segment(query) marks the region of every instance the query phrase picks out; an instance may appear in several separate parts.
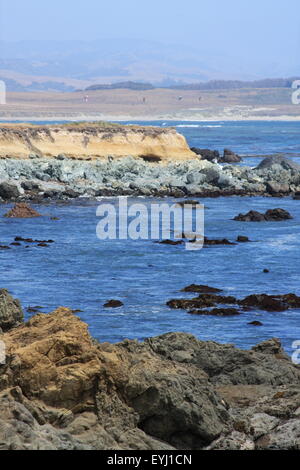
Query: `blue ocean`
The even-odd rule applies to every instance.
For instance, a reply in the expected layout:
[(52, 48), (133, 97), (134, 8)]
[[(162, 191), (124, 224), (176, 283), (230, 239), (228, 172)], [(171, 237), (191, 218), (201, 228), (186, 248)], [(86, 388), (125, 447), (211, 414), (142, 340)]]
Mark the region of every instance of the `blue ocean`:
[[(235, 197), (201, 199), (205, 207), (205, 236), (212, 238), (227, 238), (234, 241), (238, 235), (247, 235), (252, 242), (230, 246), (211, 246), (198, 251), (188, 251), (182, 246), (159, 245), (152, 240), (99, 240), (96, 235), (97, 218), (96, 211), (99, 202), (80, 200), (64, 203), (48, 203), (34, 207), (44, 216), (36, 219), (7, 219), (0, 217), (1, 231), (1, 244), (10, 244), (16, 236), (55, 240), (48, 247), (28, 246), (12, 246), (10, 250), (1, 250), (1, 287), (6, 288), (21, 301), (27, 318), (31, 316), (26, 310), (30, 306), (40, 306), (40, 312), (50, 312), (59, 305), (81, 310), (78, 314), (89, 326), (91, 334), (100, 341), (118, 342), (125, 338), (140, 339), (172, 331), (183, 331), (193, 334), (200, 339), (234, 344), (242, 348), (249, 348), (259, 342), (272, 337), (280, 338), (287, 352), (292, 353), (292, 343), (300, 338), (300, 310), (270, 313), (257, 310), (248, 311), (234, 317), (222, 317), (190, 315), (182, 310), (172, 310), (165, 303), (172, 298), (187, 298), (195, 295), (180, 292), (182, 288), (192, 283), (204, 284), (222, 289), (225, 294), (243, 297), (252, 293), (283, 294), (291, 292), (300, 295), (299, 277), (300, 273), (300, 201), (289, 198)], [(245, 159), (247, 165), (256, 166), (260, 160), (256, 155), (282, 153), (296, 159), (300, 152), (300, 122), (220, 122), (216, 123), (182, 122), (156, 122), (137, 122), (146, 125), (173, 125), (185, 136), (191, 146), (221, 150), (226, 147), (242, 155), (252, 155)], [(294, 219), (281, 222), (247, 223), (232, 220), (235, 215), (253, 209), (263, 212), (276, 206), (288, 210)], [(103, 304), (110, 299), (120, 299), (125, 305), (115, 309), (104, 308)], [(135, 202), (151, 205), (152, 199), (138, 198)], [(0, 205), (0, 215), (4, 214), (11, 204)], [(258, 327), (247, 323), (257, 319), (264, 324)], [(116, 199), (108, 198), (109, 203), (118, 204)], [(163, 202), (176, 202), (172, 198)], [(266, 267), (270, 273), (262, 272)], [(60, 220), (50, 220), (55, 216)]]

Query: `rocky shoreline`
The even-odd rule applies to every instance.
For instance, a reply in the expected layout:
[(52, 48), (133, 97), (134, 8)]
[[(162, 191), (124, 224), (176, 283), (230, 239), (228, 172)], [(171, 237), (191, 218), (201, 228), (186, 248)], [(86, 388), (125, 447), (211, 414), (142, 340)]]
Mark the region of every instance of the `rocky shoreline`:
[(126, 157), (119, 159), (108, 158), (107, 160), (86, 161), (76, 160), (60, 155), (55, 158), (49, 158), (32, 155), (32, 159), (0, 159), (0, 201), (22, 201), (43, 202), (50, 199), (57, 200), (65, 200), (80, 197), (95, 198), (103, 196), (113, 196), (126, 195), (133, 196), (178, 197), (193, 196), (197, 197), (240, 196), (260, 196), (275, 197), (292, 196), (296, 199), (300, 196), (300, 165), (284, 157), (278, 156), (268, 157), (255, 168), (230, 164), (221, 165), (202, 159), (198, 159), (167, 163), (161, 163), (146, 161), (140, 158)]
[(180, 333), (169, 333), (143, 341), (125, 340), (118, 344), (99, 343), (88, 334), (87, 326), (71, 310), (61, 307), (50, 314), (37, 314), (24, 324), (21, 304), (2, 289), (0, 293), (0, 340), (5, 343), (6, 356), (0, 368), (0, 450), (47, 450), (100, 449), (116, 450), (227, 449), (244, 450), (279, 449), (300, 450), (300, 366), (294, 365), (281, 348), (280, 341), (274, 338), (254, 346), (251, 350), (241, 350), (231, 345), (199, 340), (190, 334)]

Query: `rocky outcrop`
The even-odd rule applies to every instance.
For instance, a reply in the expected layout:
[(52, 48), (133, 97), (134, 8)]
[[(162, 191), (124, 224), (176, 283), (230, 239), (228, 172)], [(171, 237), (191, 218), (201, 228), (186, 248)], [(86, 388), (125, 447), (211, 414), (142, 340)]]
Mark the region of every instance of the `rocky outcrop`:
[(7, 158), (29, 158), (33, 159), (47, 157), (55, 157), (59, 160), (63, 160), (67, 157), (86, 159), (94, 159), (105, 158), (109, 156), (122, 157), (130, 155), (136, 157), (152, 157), (163, 160), (182, 160), (191, 159), (195, 156), (188, 146), (184, 137), (172, 128), (130, 126), (98, 122), (100, 123), (79, 123), (75, 124), (42, 126), (21, 124), (16, 126), (7, 124), (0, 127), (0, 156)]
[(8, 330), (19, 325), (23, 322), (23, 312), (19, 300), (14, 298), (10, 295), (6, 289), (0, 289), (0, 333)]
[(4, 216), (4, 217), (11, 218), (25, 218), (40, 217), (41, 215), (26, 203), (25, 203), (20, 202), (15, 204), (13, 208), (8, 211)]
[(211, 197), (237, 195), (245, 195), (284, 196), (300, 193), (300, 171), (293, 169), (287, 170), (279, 166), (265, 169), (254, 169), (245, 166), (217, 164), (195, 158), (191, 160), (157, 163), (145, 161), (140, 158), (126, 157), (117, 159), (82, 161), (70, 158), (65, 158), (61, 160), (43, 157), (34, 159), (0, 159), (0, 181), (16, 185), (20, 193), (18, 200), (33, 200), (38, 202), (47, 199), (68, 199), (84, 195), (88, 197), (130, 195), (159, 196), (170, 196), (180, 198), (188, 196), (190, 200), (196, 197)]
[(91, 338), (85, 325), (68, 309), (60, 308), (50, 314), (38, 314), (24, 324), (5, 333), (1, 337), (6, 346), (6, 363), (0, 366), (0, 449), (64, 449), (149, 449), (162, 450), (173, 449), (234, 448), (242, 449), (267, 448), (300, 448), (298, 428), (300, 398), (300, 369), (292, 363), (282, 350), (278, 340), (269, 340), (248, 351), (239, 350), (233, 346), (201, 341), (191, 335), (182, 333), (170, 333), (142, 342), (126, 340), (118, 344), (98, 343)]

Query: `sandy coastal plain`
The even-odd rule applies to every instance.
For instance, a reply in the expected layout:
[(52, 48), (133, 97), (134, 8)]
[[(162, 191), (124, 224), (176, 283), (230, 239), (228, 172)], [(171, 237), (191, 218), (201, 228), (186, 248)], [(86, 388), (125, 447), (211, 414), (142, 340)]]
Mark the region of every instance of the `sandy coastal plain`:
[(54, 121), (61, 120), (119, 120), (123, 121), (134, 120), (172, 120), (211, 121), (258, 120), (300, 120), (300, 105), (292, 104), (292, 90), (287, 88), (268, 88), (264, 89), (206, 90), (186, 90), (158, 89), (142, 91), (120, 89), (116, 90), (79, 91), (66, 93), (50, 92), (34, 92), (30, 93), (14, 92), (7, 92), (6, 104), (0, 106), (0, 120)]

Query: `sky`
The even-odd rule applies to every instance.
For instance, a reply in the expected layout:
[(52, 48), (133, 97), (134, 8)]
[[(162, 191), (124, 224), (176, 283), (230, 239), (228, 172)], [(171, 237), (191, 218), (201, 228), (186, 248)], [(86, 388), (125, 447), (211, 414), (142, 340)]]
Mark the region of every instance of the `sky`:
[(27, 39), (32, 40), (54, 40), (60, 39), (91, 40), (105, 38), (142, 38), (170, 44), (181, 44), (196, 49), (204, 46), (213, 52), (230, 54), (234, 57), (249, 58), (249, 61), (268, 62), (281, 60), (288, 63), (300, 61), (300, 4), (299, 0), (154, 0), (147, 1), (139, 0), (85, 0), (81, 2), (72, 0), (0, 0), (0, 21), (1, 39), (12, 41)]

